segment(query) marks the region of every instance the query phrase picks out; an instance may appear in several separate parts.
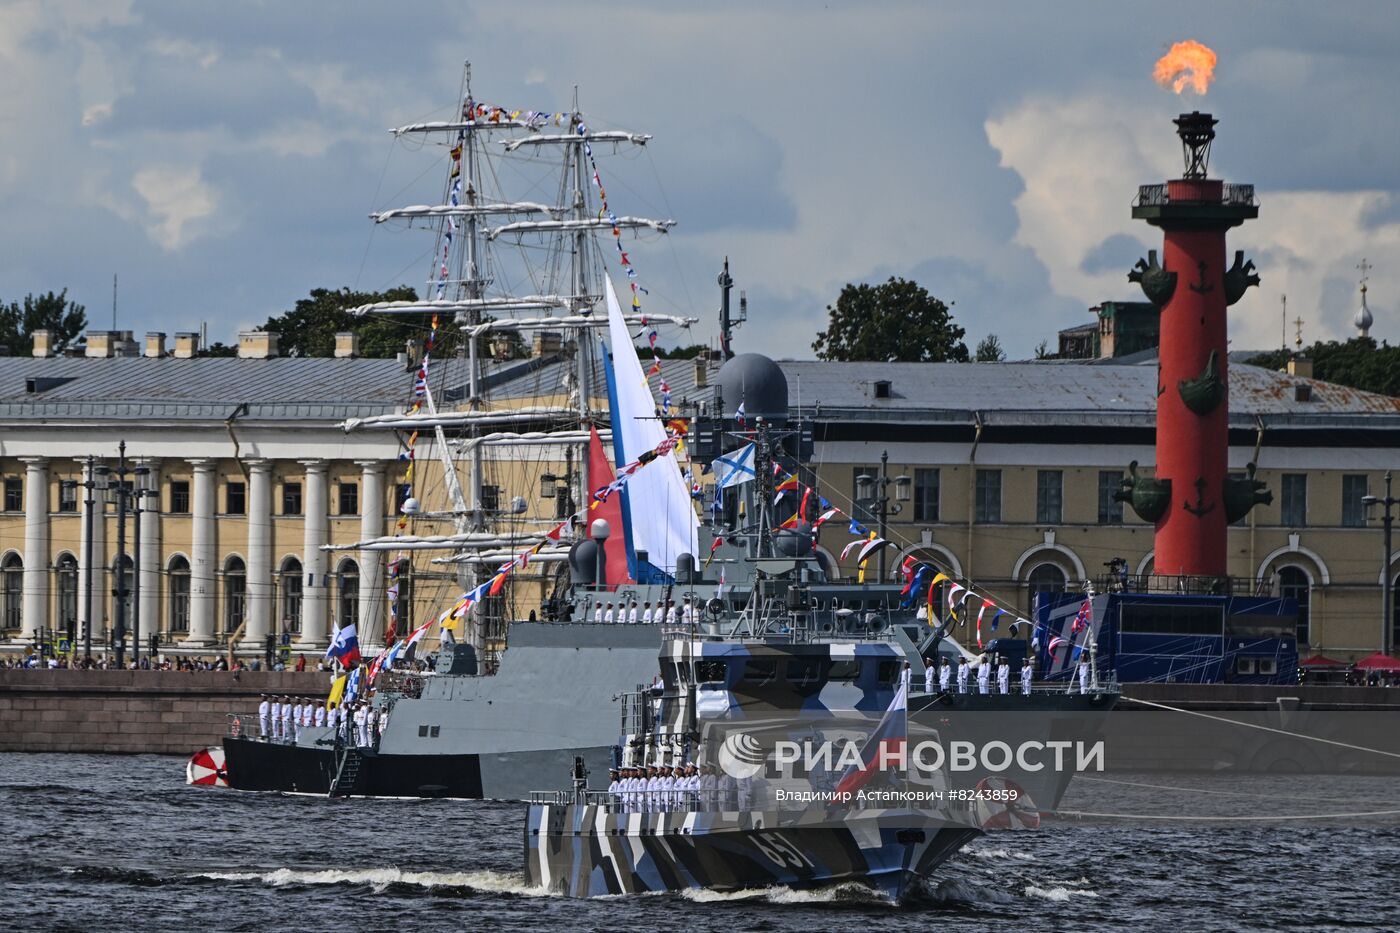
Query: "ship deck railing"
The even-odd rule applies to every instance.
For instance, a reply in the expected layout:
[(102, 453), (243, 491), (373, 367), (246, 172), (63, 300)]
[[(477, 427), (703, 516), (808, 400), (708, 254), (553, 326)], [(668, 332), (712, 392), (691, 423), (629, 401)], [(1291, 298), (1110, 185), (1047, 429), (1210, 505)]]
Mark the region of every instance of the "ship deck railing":
[[(554, 807), (587, 806), (609, 814), (668, 814), (750, 812), (754, 811), (804, 813), (823, 805), (822, 801), (815, 802), (800, 795), (789, 795), (780, 799), (738, 788), (708, 791), (645, 791), (627, 792), (558, 790), (532, 792), (529, 796), (529, 805)], [(973, 804), (965, 800), (944, 799), (935, 807), (930, 809), (945, 817), (954, 819), (972, 812)], [(864, 803), (858, 797), (844, 802), (831, 802), (832, 812), (881, 808), (878, 803)], [(813, 786), (812, 791), (821, 791)]]

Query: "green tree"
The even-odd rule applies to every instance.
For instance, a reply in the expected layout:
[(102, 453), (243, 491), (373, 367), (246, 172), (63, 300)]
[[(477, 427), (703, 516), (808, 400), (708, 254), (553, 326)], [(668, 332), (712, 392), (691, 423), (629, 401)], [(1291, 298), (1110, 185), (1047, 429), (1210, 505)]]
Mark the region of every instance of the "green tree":
[(671, 348), (657, 348), (656, 355), (664, 359), (692, 359), (708, 352), (710, 348), (704, 344), (692, 344), (684, 346)]
[(67, 300), (66, 288), (61, 292), (26, 296), (23, 301), (0, 305), (0, 344), (8, 346), (12, 354), (28, 356), (33, 350), (33, 335), (36, 330), (47, 329), (50, 334), (50, 347), (55, 352), (61, 353), (81, 335), (87, 325), (84, 306)]
[(978, 362), (1001, 362), (1006, 360), (1006, 354), (996, 334), (989, 334), (978, 343), (974, 353), (974, 359)]
[[(1379, 344), (1372, 338), (1357, 337), (1343, 342), (1336, 341), (1316, 342), (1304, 352), (1313, 361), (1314, 378), (1364, 391), (1400, 398), (1400, 346), (1392, 346), (1383, 342)], [(1284, 369), (1291, 354), (1285, 349), (1257, 355), (1248, 360), (1248, 364), (1274, 370)]]
[(358, 292), (343, 287), (339, 290), (313, 289), (308, 298), (298, 300), (292, 310), (271, 318), (259, 329), (279, 334), (279, 352), (287, 356), (328, 357), (333, 355), (336, 332), (353, 331), (359, 335), (359, 352), (364, 357), (391, 358), (405, 349), (407, 339), (424, 337), (430, 325), (431, 313), (419, 313), (404, 315), (356, 316), (349, 312), (355, 307), (380, 301), (411, 301), (417, 298), (415, 290), (406, 285), (383, 292)]
[(932, 296), (915, 282), (893, 277), (881, 285), (846, 284), (833, 307), (828, 305), (829, 325), (827, 330), (819, 332), (812, 347), (819, 359), (843, 361), (965, 362), (970, 358), (963, 340), (965, 330), (954, 323), (947, 304)]

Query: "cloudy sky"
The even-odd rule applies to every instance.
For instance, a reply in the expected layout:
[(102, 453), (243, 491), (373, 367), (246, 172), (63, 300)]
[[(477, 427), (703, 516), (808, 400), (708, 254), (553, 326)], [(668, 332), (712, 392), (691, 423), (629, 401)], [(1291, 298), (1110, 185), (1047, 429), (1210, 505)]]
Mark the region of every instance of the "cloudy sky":
[[(654, 308), (702, 316), (696, 339), (714, 340), (715, 276), (724, 255), (749, 299), (751, 320), (737, 335), (740, 348), (803, 358), (843, 283), (910, 276), (950, 303), (972, 341), (994, 331), (1014, 355), (1026, 355), (1101, 300), (1137, 298), (1124, 273), (1161, 235), (1129, 216), (1136, 186), (1181, 172), (1171, 118), (1183, 109), (1211, 109), (1221, 120), (1211, 174), (1258, 185), (1261, 218), (1230, 235), (1258, 264), (1264, 283), (1230, 311), (1235, 347), (1278, 347), (1281, 295), (1308, 339), (1346, 336), (1357, 302), (1357, 262), (1369, 257), (1376, 337), (1400, 340), (1400, 22), (1389, 3), (852, 3), (404, 2), (0, 2), (0, 206), (0, 301), (66, 286), (98, 327), (110, 325), (112, 273), (120, 273), (119, 326), (130, 331), (199, 329), (225, 342), (317, 287), (421, 285), (429, 267), (423, 238), (372, 230), (368, 210), (434, 199), (443, 168), (387, 136), (388, 126), (449, 115), (464, 60), (471, 59), (478, 98), (526, 109), (564, 109), (576, 84), (591, 124), (655, 134), (642, 156), (607, 164), (609, 196), (617, 213), (673, 216), (679, 224), (666, 240), (640, 242), (633, 251)], [(1175, 41), (1193, 38), (1218, 51), (1217, 81), (1206, 96), (1178, 98), (1151, 81), (1152, 64)]]

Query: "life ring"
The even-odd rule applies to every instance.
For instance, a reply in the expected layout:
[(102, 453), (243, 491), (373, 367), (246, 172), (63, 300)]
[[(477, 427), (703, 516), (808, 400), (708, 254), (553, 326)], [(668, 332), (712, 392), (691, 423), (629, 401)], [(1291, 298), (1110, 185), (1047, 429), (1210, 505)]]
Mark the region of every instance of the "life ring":
[(241, 719), (235, 716), (232, 720), (230, 728), (230, 736), (237, 739), (241, 733)]
[(983, 777), (975, 787), (978, 792), (993, 795), (985, 798), (979, 796), (976, 806), (978, 820), (985, 830), (1037, 829), (1041, 822), (1041, 812), (1029, 795), (1015, 781), (1002, 777)]
[(223, 748), (219, 746), (212, 746), (196, 752), (187, 762), (187, 783), (195, 785), (228, 787), (228, 778)]

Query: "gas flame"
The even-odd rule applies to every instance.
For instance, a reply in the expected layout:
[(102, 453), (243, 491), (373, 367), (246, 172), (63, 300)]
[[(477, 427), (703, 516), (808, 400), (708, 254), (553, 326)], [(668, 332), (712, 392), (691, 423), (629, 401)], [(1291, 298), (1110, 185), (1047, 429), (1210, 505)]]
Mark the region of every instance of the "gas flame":
[(1204, 95), (1212, 79), (1217, 57), (1215, 51), (1195, 40), (1187, 40), (1173, 44), (1168, 52), (1156, 62), (1153, 75), (1155, 81), (1164, 87), (1170, 84), (1176, 94), (1181, 94), (1188, 85), (1196, 94)]

